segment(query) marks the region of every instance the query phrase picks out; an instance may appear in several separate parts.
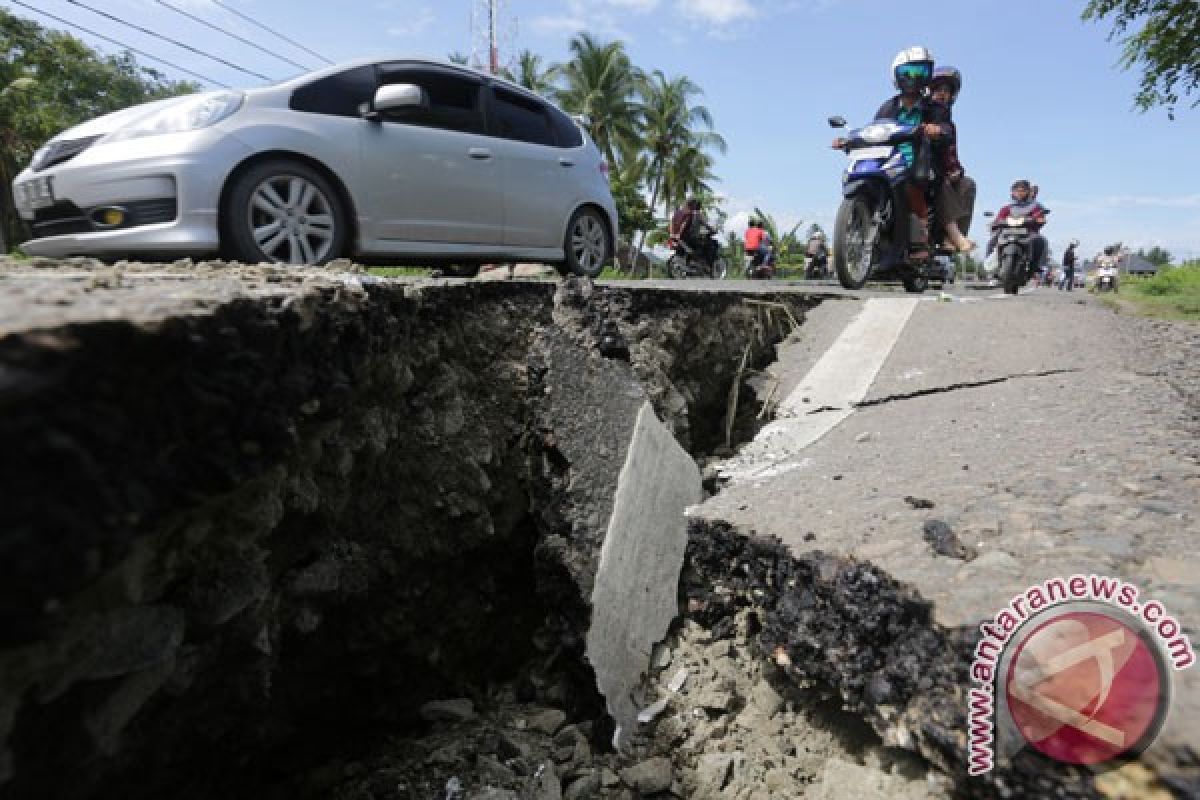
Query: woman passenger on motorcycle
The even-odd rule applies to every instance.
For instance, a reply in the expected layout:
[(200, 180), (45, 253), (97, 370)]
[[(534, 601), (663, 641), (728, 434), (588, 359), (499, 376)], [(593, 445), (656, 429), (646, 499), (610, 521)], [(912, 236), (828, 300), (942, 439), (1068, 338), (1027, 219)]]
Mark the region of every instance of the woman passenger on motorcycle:
[[(940, 148), (940, 179), (935, 201), (946, 239), (960, 252), (969, 252), (977, 246), (965, 236), (970, 227), (976, 196), (976, 183), (971, 177), (967, 176), (958, 158), (957, 147), (957, 133), (955, 127), (953, 137), (948, 143)], [(939, 67), (934, 72), (930, 86), (931, 100), (946, 109), (948, 118), (952, 117), (951, 111), (962, 84), (961, 74), (955, 67)], [(951, 118), (949, 124), (954, 126)]]

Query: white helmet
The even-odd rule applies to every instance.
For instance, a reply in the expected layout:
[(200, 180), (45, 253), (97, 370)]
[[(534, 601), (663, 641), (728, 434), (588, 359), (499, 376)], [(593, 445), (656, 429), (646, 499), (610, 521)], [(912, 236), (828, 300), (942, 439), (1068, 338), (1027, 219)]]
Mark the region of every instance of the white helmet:
[(900, 51), (892, 61), (892, 75), (894, 86), (901, 91), (924, 89), (933, 77), (934, 61), (933, 55), (927, 48), (920, 46), (913, 46)]

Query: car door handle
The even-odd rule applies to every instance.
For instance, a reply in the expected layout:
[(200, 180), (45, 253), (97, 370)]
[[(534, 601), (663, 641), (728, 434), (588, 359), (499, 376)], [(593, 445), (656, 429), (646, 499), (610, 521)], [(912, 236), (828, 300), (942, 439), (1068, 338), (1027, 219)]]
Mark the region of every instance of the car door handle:
[(492, 158), (492, 153), (488, 148), (474, 147), (469, 149), (468, 153), (471, 158), (479, 160), (488, 160)]
[(559, 162), (561, 166), (566, 167), (572, 167), (576, 164), (573, 160), (566, 158), (559, 158)]

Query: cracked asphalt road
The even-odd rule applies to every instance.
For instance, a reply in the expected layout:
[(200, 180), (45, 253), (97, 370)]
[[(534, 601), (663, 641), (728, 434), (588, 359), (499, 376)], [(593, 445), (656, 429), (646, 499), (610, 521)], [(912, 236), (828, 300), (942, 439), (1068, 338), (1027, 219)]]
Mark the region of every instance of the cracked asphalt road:
[[(934, 602), (936, 622), (946, 627), (977, 626), (1025, 588), (1052, 577), (1094, 573), (1130, 580), (1176, 615), (1195, 646), (1200, 618), (1200, 557), (1196, 551), (1200, 502), (1194, 373), (1166, 366), (1197, 360), (1196, 337), (1184, 329), (1118, 316), (1081, 296), (1041, 290), (1011, 300), (972, 296), (968, 302), (921, 301), (861, 404), (827, 434), (760, 478), (736, 479), (694, 513), (781, 538), (797, 555), (817, 550), (869, 560)], [(1200, 753), (1200, 668), (1177, 673), (1175, 701), (1161, 742), (1183, 743)], [(939, 519), (980, 556), (970, 561), (938, 555), (924, 539), (924, 524)], [(814, 348), (805, 344), (806, 327), (775, 367), (782, 384), (794, 386), (812, 365)], [(815, 335), (825, 340), (859, 310), (856, 300), (826, 301)]]

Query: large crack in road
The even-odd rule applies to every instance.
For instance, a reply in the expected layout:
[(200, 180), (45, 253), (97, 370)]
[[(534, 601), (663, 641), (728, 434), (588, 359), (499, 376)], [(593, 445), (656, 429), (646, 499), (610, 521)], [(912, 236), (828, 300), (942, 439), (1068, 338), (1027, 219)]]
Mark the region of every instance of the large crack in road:
[[(8, 454), (0, 470), (10, 500), (0, 510), (0, 795), (7, 797), (253, 797), (414, 798), (855, 797), (1084, 797), (1098, 794), (1092, 775), (1024, 757), (981, 780), (965, 776), (963, 687), (972, 634), (939, 624), (930, 601), (880, 568), (836, 554), (807, 553), (716, 518), (685, 520), (682, 513), (725, 468), (757, 452), (738, 445), (771, 434), (780, 376), (766, 376), (780, 342), (803, 343), (806, 315), (820, 300), (803, 294), (596, 287), (587, 282), (497, 284), (379, 280), (358, 272), (199, 265), (108, 267), (78, 259), (65, 264), (0, 264), (0, 441)], [(1077, 371), (1064, 367), (865, 399), (870, 379), (839, 388), (837, 413)], [(896, 300), (858, 328), (862, 343), (901, 331), (914, 305)], [(785, 462), (832, 427), (797, 435)], [(863, 362), (878, 371), (886, 350)], [(781, 418), (803, 408), (782, 400)]]

